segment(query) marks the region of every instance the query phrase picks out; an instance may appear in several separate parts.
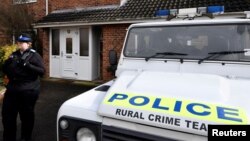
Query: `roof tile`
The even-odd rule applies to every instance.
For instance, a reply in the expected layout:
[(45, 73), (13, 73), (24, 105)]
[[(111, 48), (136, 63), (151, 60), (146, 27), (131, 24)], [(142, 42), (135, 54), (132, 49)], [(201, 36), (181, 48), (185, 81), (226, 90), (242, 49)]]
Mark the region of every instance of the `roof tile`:
[(205, 7), (213, 5), (225, 5), (225, 12), (234, 12), (245, 11), (250, 10), (250, 2), (247, 0), (129, 0), (123, 6), (119, 6), (97, 7), (93, 7), (73, 9), (68, 9), (55, 11), (46, 16), (37, 23), (58, 22), (68, 22), (72, 21), (72, 22), (76, 21), (89, 22), (98, 22), (121, 21), (125, 20), (152, 19), (156, 18), (156, 10), (173, 9), (185, 8), (200, 7)]

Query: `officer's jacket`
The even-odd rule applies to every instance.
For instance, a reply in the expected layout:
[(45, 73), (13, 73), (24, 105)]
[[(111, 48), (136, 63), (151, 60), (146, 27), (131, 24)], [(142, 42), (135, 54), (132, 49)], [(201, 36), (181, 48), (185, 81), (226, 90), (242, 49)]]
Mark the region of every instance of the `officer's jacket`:
[(7, 75), (9, 79), (9, 83), (7, 85), (7, 89), (25, 90), (34, 89), (39, 89), (40, 87), (39, 76), (43, 76), (45, 72), (43, 61), (40, 55), (32, 49), (28, 49), (22, 53), (18, 50), (13, 53), (10, 56), (5, 62), (3, 66), (3, 72)]

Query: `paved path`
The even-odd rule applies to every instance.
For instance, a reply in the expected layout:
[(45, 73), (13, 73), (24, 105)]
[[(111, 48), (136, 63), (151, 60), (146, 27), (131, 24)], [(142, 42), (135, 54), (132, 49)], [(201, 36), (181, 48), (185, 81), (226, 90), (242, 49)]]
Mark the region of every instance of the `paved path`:
[[(94, 87), (92, 86), (94, 85), (84, 85), (80, 83), (76, 83), (72, 81), (67, 80), (63, 81), (53, 80), (43, 80), (42, 83), (41, 92), (38, 102), (37, 100), (36, 111), (36, 117), (34, 130), (33, 135), (33, 140), (36, 141), (56, 141), (56, 122), (57, 112), (64, 101), (73, 97)], [(1, 119), (1, 115), (0, 118), (0, 141), (2, 141), (2, 137), (3, 129)], [(18, 123), (18, 128), (17, 135), (19, 138), (20, 130), (20, 120)], [(0, 104), (0, 109), (2, 106), (2, 104)]]

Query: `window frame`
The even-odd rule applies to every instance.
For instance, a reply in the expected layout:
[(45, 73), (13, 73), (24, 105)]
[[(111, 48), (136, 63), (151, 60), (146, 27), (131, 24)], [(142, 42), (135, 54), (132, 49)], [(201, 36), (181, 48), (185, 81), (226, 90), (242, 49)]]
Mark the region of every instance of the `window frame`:
[(13, 4), (21, 4), (34, 3), (38, 1), (36, 0), (13, 0)]
[[(90, 50), (89, 43), (90, 45), (89, 38), (90, 40), (89, 32), (90, 34), (89, 28), (83, 27), (79, 29), (80, 34), (79, 39), (80, 39), (79, 42), (79, 56), (82, 57), (89, 57), (90, 55)], [(85, 43), (83, 42), (81, 42), (82, 37), (82, 35), (87, 35), (85, 47), (81, 45), (85, 45), (81, 43)], [(86, 30), (87, 31), (86, 34), (84, 33), (86, 32), (82, 33), (82, 30)], [(84, 52), (84, 51), (88, 51), (86, 52)], [(86, 53), (88, 54), (83, 54)], [(82, 51), (83, 51), (82, 53), (81, 51)], [(84, 37), (86, 36), (83, 36)], [(86, 49), (88, 50), (85, 50)]]
[[(61, 49), (60, 48), (60, 29), (58, 29), (54, 28), (56, 29), (51, 29), (51, 55), (54, 56), (60, 56)], [(58, 36), (57, 39), (59, 40), (53, 40), (53, 30), (57, 32)], [(56, 51), (57, 49), (53, 50), (53, 41), (56, 41), (57, 46), (58, 44), (58, 51)], [(59, 54), (54, 54), (54, 52), (58, 53)]]

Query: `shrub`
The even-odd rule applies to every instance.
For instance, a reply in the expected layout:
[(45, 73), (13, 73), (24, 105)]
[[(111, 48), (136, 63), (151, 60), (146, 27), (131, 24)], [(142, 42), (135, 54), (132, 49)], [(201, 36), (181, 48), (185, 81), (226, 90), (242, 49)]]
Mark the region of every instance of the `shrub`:
[(2, 84), (3, 73), (2, 72), (2, 67), (5, 60), (9, 58), (8, 57), (12, 54), (12, 52), (16, 51), (17, 48), (16, 45), (4, 45), (6, 46), (1, 46), (0, 49), (0, 71), (1, 69), (0, 74), (0, 83)]
[(16, 51), (17, 48), (16, 45), (8, 45), (0, 47), (0, 61), (1, 65), (6, 59), (8, 59), (9, 56), (15, 51)]

